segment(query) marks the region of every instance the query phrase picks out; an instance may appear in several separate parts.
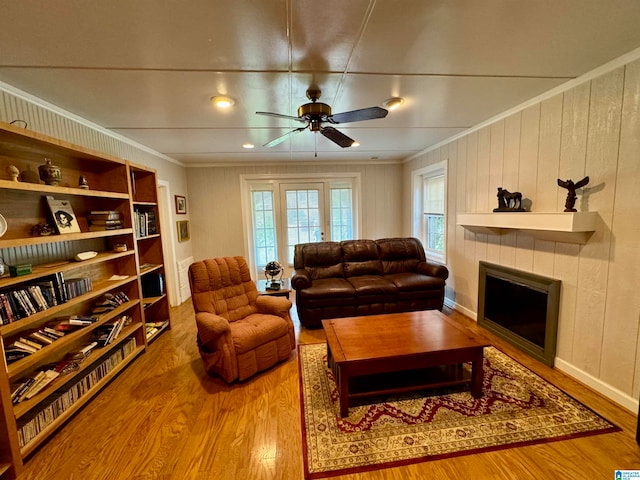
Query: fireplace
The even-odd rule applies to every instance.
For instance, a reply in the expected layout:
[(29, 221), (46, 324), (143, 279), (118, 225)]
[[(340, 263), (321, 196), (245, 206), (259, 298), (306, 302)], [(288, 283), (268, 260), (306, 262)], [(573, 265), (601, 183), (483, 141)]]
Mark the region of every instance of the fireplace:
[(481, 261), (479, 267), (478, 324), (485, 328), (547, 365), (553, 366), (555, 354), (559, 306), (560, 280), (553, 279)]

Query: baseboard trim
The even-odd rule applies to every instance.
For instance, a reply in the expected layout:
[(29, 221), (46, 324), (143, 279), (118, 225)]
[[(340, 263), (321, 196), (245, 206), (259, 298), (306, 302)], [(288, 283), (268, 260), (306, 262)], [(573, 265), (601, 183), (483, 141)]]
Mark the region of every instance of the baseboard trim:
[(637, 414), (639, 405), (639, 400), (634, 398), (612, 386), (598, 379), (563, 360), (556, 357), (554, 363), (555, 368), (559, 370), (584, 384), (635, 414)]
[[(619, 405), (635, 414), (638, 412), (640, 401), (612, 386), (598, 379), (560, 358), (556, 357), (554, 360), (554, 367), (563, 373), (584, 384)], [(445, 298), (444, 304), (448, 307), (458, 311), (473, 320), (477, 321), (477, 314), (474, 312), (458, 304), (451, 299)]]

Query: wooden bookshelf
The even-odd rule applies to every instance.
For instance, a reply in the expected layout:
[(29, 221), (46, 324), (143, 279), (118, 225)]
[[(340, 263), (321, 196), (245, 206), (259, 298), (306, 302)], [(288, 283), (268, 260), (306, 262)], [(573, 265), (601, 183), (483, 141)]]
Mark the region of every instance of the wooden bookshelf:
[[(90, 280), (91, 290), (69, 299), (60, 298), (56, 305), (47, 300), (38, 308), (36, 298), (30, 298), (37, 310), (10, 321), (0, 295), (2, 364), (0, 370), (0, 479), (15, 479), (22, 469), (24, 458), (52, 435), (148, 346), (145, 322), (165, 325), (156, 334), (170, 327), (169, 306), (163, 283), (151, 302), (143, 297), (143, 281), (146, 275), (164, 279), (164, 260), (157, 199), (157, 180), (155, 171), (120, 159), (0, 122), (0, 214), (6, 219), (7, 231), (0, 239), (0, 255), (8, 265), (31, 264), (31, 273), (11, 278), (8, 272), (0, 277), (0, 293), (6, 296), (35, 284), (48, 285), (56, 294), (63, 279), (86, 278)], [(95, 350), (76, 366), (58, 377), (28, 400), (12, 404), (12, 390), (39, 371), (53, 364), (61, 365), (66, 356), (90, 342), (96, 330), (125, 316), (129, 322), (112, 342)], [(104, 302), (105, 295), (121, 294), (123, 298), (115, 308), (99, 314), (95, 323), (70, 332), (33, 353), (10, 363), (6, 359), (6, 350), (15, 340), (51, 325), (55, 319), (76, 315), (90, 315), (97, 303)], [(41, 224), (54, 224), (44, 196), (68, 201), (80, 229), (79, 233), (33, 236), (33, 226)], [(90, 231), (90, 211), (120, 212), (118, 229)], [(63, 180), (57, 185), (47, 185), (36, 180), (39, 166), (45, 163), (45, 157), (60, 168)], [(44, 425), (33, 430), (33, 420), (65, 396), (69, 397), (63, 409)], [(6, 168), (16, 166), (25, 179), (31, 178), (33, 183), (12, 181)], [(74, 261), (75, 254), (89, 250), (99, 252), (95, 257), (84, 261)], [(140, 214), (147, 221), (145, 235), (140, 235)], [(80, 175), (88, 181), (89, 189), (79, 188)], [(115, 245), (126, 245), (126, 251), (114, 251)], [(81, 382), (87, 383), (86, 389), (76, 391)]]

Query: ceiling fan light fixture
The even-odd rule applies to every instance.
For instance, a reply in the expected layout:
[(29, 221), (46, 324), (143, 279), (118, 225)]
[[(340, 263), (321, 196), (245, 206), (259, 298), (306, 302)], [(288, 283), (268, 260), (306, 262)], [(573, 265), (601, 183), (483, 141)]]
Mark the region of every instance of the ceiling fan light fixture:
[(359, 147), (360, 145), (361, 144), (357, 141), (354, 141), (351, 145), (351, 147)]
[(210, 100), (214, 106), (220, 109), (226, 109), (230, 108), (235, 104), (235, 100), (230, 97), (226, 96), (213, 96)]
[(389, 110), (393, 110), (398, 108), (399, 107), (404, 103), (404, 99), (400, 97), (391, 97), (383, 102), (383, 106)]

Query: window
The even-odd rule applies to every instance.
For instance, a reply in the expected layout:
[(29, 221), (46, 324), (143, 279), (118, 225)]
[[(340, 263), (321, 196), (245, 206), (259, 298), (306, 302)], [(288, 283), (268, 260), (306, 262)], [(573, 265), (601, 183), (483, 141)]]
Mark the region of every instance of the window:
[(419, 238), (423, 243), (427, 257), (444, 264), (446, 256), (446, 162), (441, 162), (413, 172), (414, 198), (414, 235)]

